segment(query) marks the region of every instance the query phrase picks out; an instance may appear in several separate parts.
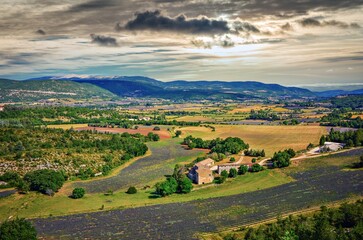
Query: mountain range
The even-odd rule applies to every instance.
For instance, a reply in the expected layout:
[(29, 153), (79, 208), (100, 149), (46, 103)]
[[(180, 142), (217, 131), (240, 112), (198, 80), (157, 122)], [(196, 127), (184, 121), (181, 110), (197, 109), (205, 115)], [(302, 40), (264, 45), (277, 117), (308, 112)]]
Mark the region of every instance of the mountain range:
[(232, 99), (246, 100), (247, 99), (265, 99), (269, 98), (282, 99), (310, 98), (319, 97), (330, 97), (345, 94), (362, 94), (363, 90), (358, 90), (350, 92), (344, 91), (336, 91), (314, 92), (303, 88), (291, 87), (287, 87), (276, 84), (268, 84), (252, 81), (227, 82), (223, 81), (185, 81), (181, 80), (168, 82), (159, 81), (151, 78), (140, 76), (106, 76), (70, 75), (64, 76), (47, 76), (20, 81), (0, 79), (0, 102), (36, 101), (36, 100), (52, 98), (66, 98), (81, 99), (98, 98), (137, 97), (141, 97), (160, 98), (174, 100), (202, 100), (207, 99), (211, 100)]

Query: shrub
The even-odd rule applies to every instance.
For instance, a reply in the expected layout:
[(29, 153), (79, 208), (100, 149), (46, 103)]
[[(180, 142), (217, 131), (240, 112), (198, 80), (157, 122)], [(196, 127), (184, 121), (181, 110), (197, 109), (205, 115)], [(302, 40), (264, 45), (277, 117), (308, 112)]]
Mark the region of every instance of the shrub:
[(178, 184), (175, 178), (171, 177), (166, 180), (166, 181), (159, 183), (157, 183), (155, 187), (156, 187), (156, 193), (162, 197), (170, 195), (176, 192), (177, 190)]
[(63, 172), (59, 172), (52, 170), (45, 169), (43, 170), (39, 170), (32, 172), (27, 173), (24, 177), (24, 180), (29, 183), (30, 187), (30, 190), (37, 191), (44, 193), (46, 193), (50, 190), (52, 190), (52, 192), (55, 192), (62, 187), (64, 182), (66, 178)]
[(75, 188), (72, 193), (72, 196), (71, 197), (75, 199), (77, 199), (82, 198), (85, 194), (85, 189), (83, 188)]
[(126, 193), (131, 194), (136, 194), (137, 193), (137, 189), (133, 186), (129, 187)]
[(253, 164), (251, 170), (253, 172), (258, 172), (263, 170), (263, 167), (261, 165), (257, 164)]
[(14, 239), (19, 240), (36, 240), (37, 238), (37, 233), (35, 229), (31, 224), (30, 222), (22, 218), (22, 219), (17, 218), (17, 219), (10, 221), (6, 221), (0, 225), (0, 240), (10, 240)]
[(238, 174), (243, 175), (248, 171), (248, 166), (244, 165), (241, 165), (238, 170)]
[(229, 173), (229, 177), (232, 178), (233, 178), (237, 177), (237, 169), (235, 168), (231, 168)]
[(2, 175), (0, 177), (0, 181), (4, 181), (7, 182), (7, 186), (12, 187), (17, 187), (22, 180), (19, 174), (15, 172), (11, 171), (7, 171)]
[(191, 192), (191, 191), (193, 188), (192, 182), (189, 178), (184, 176), (178, 183), (179, 184), (178, 189), (179, 187), (179, 192), (182, 193), (187, 193)]

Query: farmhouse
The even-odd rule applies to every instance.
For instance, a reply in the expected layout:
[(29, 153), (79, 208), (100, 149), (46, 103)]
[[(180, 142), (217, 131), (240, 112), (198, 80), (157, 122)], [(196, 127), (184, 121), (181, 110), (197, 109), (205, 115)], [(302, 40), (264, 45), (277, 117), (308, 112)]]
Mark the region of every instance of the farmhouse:
[(189, 171), (188, 176), (192, 181), (198, 184), (204, 184), (213, 182), (214, 178), (212, 171), (212, 169), (214, 165), (214, 160), (210, 158), (208, 158), (194, 165), (192, 169)]
[(327, 152), (331, 151), (333, 152), (338, 151), (344, 148), (345, 144), (333, 142), (325, 142), (323, 146), (320, 147), (319, 152)]
[(222, 174), (220, 173), (225, 170), (228, 172), (233, 168), (237, 169), (238, 171), (238, 168), (242, 165), (237, 163), (232, 163), (230, 164), (226, 164), (218, 165), (218, 174)]

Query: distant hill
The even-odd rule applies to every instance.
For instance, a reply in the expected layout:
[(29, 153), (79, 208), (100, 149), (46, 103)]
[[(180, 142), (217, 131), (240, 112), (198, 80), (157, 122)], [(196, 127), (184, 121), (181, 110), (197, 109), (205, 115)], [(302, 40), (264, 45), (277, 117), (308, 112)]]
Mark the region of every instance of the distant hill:
[(344, 95), (359, 95), (363, 94), (363, 89), (360, 89), (351, 91), (339, 90), (332, 90), (319, 92), (315, 92), (316, 95), (320, 97), (325, 97), (329, 98), (330, 97), (334, 97)]
[(109, 77), (99, 76), (75, 75), (69, 75), (65, 76), (48, 76), (21, 81), (7, 80), (0, 80), (0, 102), (38, 101), (42, 99), (57, 98), (87, 99), (94, 98), (135, 97), (144, 97), (161, 98), (173, 100), (211, 100), (234, 99), (242, 100), (253, 99), (264, 99), (268, 98), (283, 99), (317, 97), (314, 93), (306, 89), (293, 87), (286, 87), (276, 84), (267, 84), (259, 82), (247, 81), (243, 82), (205, 81), (185, 81), (181, 80), (177, 81), (165, 82), (142, 76), (113, 76)]
[(35, 80), (19, 81), (3, 79), (0, 79), (0, 102), (17, 102), (38, 101), (43, 99), (60, 98), (82, 99), (99, 98), (112, 98), (117, 97), (116, 95), (107, 90), (88, 83), (79, 83), (72, 81), (44, 80), (34, 81)]
[(252, 81), (240, 82), (208, 81), (179, 81), (163, 82), (150, 78), (139, 76), (133, 76), (129, 77), (125, 76), (104, 77), (100, 76), (76, 76), (55, 77), (46, 77), (38, 79), (48, 79), (74, 81), (80, 83), (89, 83), (105, 89), (121, 97), (153, 97), (177, 100), (190, 100), (213, 99), (246, 99), (274, 97), (279, 98), (290, 98), (315, 97), (314, 93), (306, 89), (291, 87), (286, 87), (276, 84), (266, 84)]

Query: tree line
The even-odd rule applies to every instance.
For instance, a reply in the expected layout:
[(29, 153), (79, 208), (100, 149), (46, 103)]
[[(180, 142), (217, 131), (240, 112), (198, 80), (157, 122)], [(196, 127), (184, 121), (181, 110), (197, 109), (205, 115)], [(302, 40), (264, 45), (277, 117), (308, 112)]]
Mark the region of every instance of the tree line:
[(230, 234), (223, 239), (241, 239), (250, 240), (269, 239), (284, 240), (288, 239), (295, 240), (301, 239), (306, 240), (339, 240), (355, 240), (362, 239), (363, 235), (363, 201), (360, 200), (355, 203), (347, 204), (348, 203), (343, 204), (338, 208), (328, 208), (322, 205), (320, 212), (316, 213), (312, 216), (308, 216), (300, 215), (295, 217), (291, 215), (284, 219), (278, 218), (276, 222), (268, 224), (263, 224), (255, 228), (248, 228), (245, 232), (244, 236), (240, 237), (235, 234)]
[(362, 146), (363, 144), (363, 129), (361, 128), (355, 131), (344, 131), (346, 132), (335, 131), (332, 127), (328, 135), (324, 135), (320, 137), (320, 143), (321, 147), (326, 141), (331, 142), (335, 142), (342, 143), (346, 144), (345, 147), (355, 147)]
[(204, 140), (200, 138), (195, 138), (191, 136), (187, 136), (183, 141), (183, 144), (187, 145), (190, 149), (197, 148), (210, 149), (212, 154), (213, 152), (218, 153), (222, 153), (227, 155), (230, 154), (236, 154), (245, 149), (249, 149), (249, 145), (247, 144), (241, 139), (237, 137), (229, 137), (225, 139), (217, 138), (218, 139), (208, 140)]

